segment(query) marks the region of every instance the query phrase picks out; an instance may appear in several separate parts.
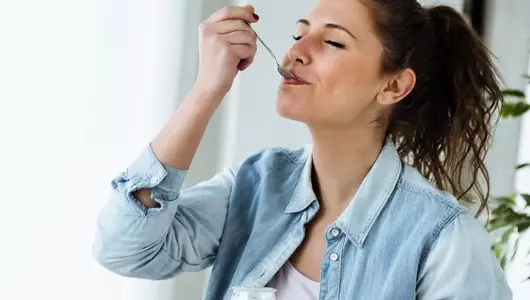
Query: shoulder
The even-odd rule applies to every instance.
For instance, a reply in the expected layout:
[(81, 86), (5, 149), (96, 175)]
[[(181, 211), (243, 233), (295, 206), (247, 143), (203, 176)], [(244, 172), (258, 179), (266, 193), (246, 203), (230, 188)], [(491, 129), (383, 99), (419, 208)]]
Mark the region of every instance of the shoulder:
[(470, 212), (467, 208), (460, 204), (454, 195), (447, 191), (441, 190), (437, 188), (428, 180), (415, 168), (403, 162), (403, 171), (399, 181), (398, 180), (397, 188), (401, 194), (409, 199), (414, 199), (421, 202), (428, 209), (433, 209), (439, 212), (443, 211), (455, 217), (461, 214), (470, 214)]
[(419, 276), (418, 299), (512, 299), (511, 291), (498, 261), (491, 250), (491, 239), (483, 225), (469, 214), (460, 214), (443, 229), (430, 251), (426, 260), (420, 270)]
[(434, 226), (435, 230), (431, 231), (429, 246), (420, 264), (418, 299), (439, 299), (443, 298), (458, 299), (511, 299), (511, 293), (499, 264), (491, 250), (491, 239), (483, 224), (473, 216), (469, 210), (460, 204), (451, 193), (437, 189), (417, 170), (404, 163), (403, 171), (397, 187), (397, 192), (404, 201), (413, 201), (413, 205), (405, 205), (414, 209), (415, 221), (421, 226)]
[[(476, 220), (468, 209), (459, 203), (455, 196), (449, 192), (438, 189), (431, 183), (416, 169), (404, 163), (402, 173), (397, 183), (393, 199), (390, 205), (391, 214), (395, 216), (400, 216), (399, 220), (405, 225), (415, 229), (422, 228), (422, 232), (428, 233), (425, 237), (425, 247), (421, 260), (422, 264), (427, 257), (428, 253), (433, 246), (439, 242), (439, 238), (443, 233), (445, 238), (453, 235), (446, 232), (454, 232), (454, 238), (461, 238), (464, 234), (474, 235), (478, 238), (483, 236), (484, 227)], [(456, 235), (457, 231), (463, 235)], [(461, 225), (455, 228), (455, 224)]]

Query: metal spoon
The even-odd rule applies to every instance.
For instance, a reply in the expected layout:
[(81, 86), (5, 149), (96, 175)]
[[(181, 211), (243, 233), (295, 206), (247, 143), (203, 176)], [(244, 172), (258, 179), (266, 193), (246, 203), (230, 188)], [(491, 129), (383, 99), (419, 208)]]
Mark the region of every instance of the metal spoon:
[(255, 33), (257, 38), (271, 56), (275, 61), (279, 74), (286, 79), (291, 79), (296, 78), (296, 76), (286, 69), (281, 67), (276, 57), (272, 51), (264, 42), (252, 27), (251, 26), (251, 30)]

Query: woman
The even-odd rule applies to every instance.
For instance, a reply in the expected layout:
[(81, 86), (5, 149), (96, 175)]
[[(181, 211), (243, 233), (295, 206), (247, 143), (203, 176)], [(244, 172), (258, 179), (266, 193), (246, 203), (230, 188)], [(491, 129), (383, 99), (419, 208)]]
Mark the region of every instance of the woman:
[[(126, 276), (154, 279), (170, 278), (182, 272), (201, 270), (213, 265), (205, 299), (227, 299), (233, 286), (276, 287), (278, 299), (509, 299), (511, 294), (500, 268), (490, 250), (488, 235), (480, 224), (456, 200), (471, 200), (470, 193), (475, 190), (482, 211), (489, 195), (488, 174), (483, 161), (491, 135), (490, 122), (502, 100), (495, 71), (486, 48), (457, 12), (446, 6), (423, 8), (414, 0), (320, 0), (307, 16), (297, 23), (295, 41), (282, 64), (299, 78), (281, 81), (276, 108), (282, 116), (306, 123), (313, 137), (312, 146), (294, 150), (279, 148), (264, 149), (251, 155), (239, 165), (193, 187), (181, 190), (181, 186), (208, 121), (229, 89), (236, 75), (251, 64), (256, 52), (256, 39), (248, 24), (258, 21), (252, 6), (222, 8), (200, 26), (200, 67), (195, 85), (168, 123), (130, 168), (112, 181), (115, 191), (109, 204), (101, 213), (94, 249), (95, 257), (108, 269)], [(467, 171), (472, 177), (471, 184), (462, 184)], [(484, 179), (486, 190), (482, 191), (478, 179)]]

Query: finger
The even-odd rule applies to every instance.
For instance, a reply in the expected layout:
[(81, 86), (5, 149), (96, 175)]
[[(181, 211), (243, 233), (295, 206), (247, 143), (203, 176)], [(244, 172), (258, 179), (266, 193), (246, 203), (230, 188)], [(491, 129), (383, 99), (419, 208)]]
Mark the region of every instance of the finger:
[(256, 43), (256, 37), (254, 34), (247, 31), (235, 31), (221, 36), (221, 40), (222, 39), (227, 43), (233, 45), (246, 45), (250, 46), (255, 47)]
[(238, 70), (243, 71), (247, 69), (252, 63), (253, 61), (253, 57), (249, 59), (247, 59), (241, 60), (237, 66)]
[(254, 8), (251, 6), (242, 7), (240, 6), (226, 6), (216, 12), (204, 22), (210, 24), (217, 23), (225, 20), (234, 19), (238, 19), (243, 20), (249, 23), (253, 23), (258, 20), (254, 17)]
[(235, 53), (236, 57), (237, 57), (241, 60), (253, 60), (254, 57), (256, 53), (256, 48), (248, 45), (230, 45), (232, 53)]
[(212, 26), (212, 27), (216, 28), (214, 30), (219, 34), (225, 34), (236, 31), (247, 31), (253, 33), (249, 25), (245, 21), (241, 20), (224, 20)]

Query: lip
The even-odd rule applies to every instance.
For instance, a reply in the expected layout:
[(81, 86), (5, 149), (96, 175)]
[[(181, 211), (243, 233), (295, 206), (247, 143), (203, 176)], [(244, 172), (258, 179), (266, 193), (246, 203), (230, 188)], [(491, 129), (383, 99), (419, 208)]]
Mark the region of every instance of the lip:
[(292, 79), (288, 79), (282, 78), (282, 83), (294, 85), (305, 85), (309, 84), (307, 81), (300, 77), (297, 73), (292, 70), (287, 70), (296, 77)]
[(283, 77), (281, 82), (284, 84), (291, 85), (306, 85), (306, 83), (305, 83), (300, 80), (296, 78), (286, 79), (284, 78)]

